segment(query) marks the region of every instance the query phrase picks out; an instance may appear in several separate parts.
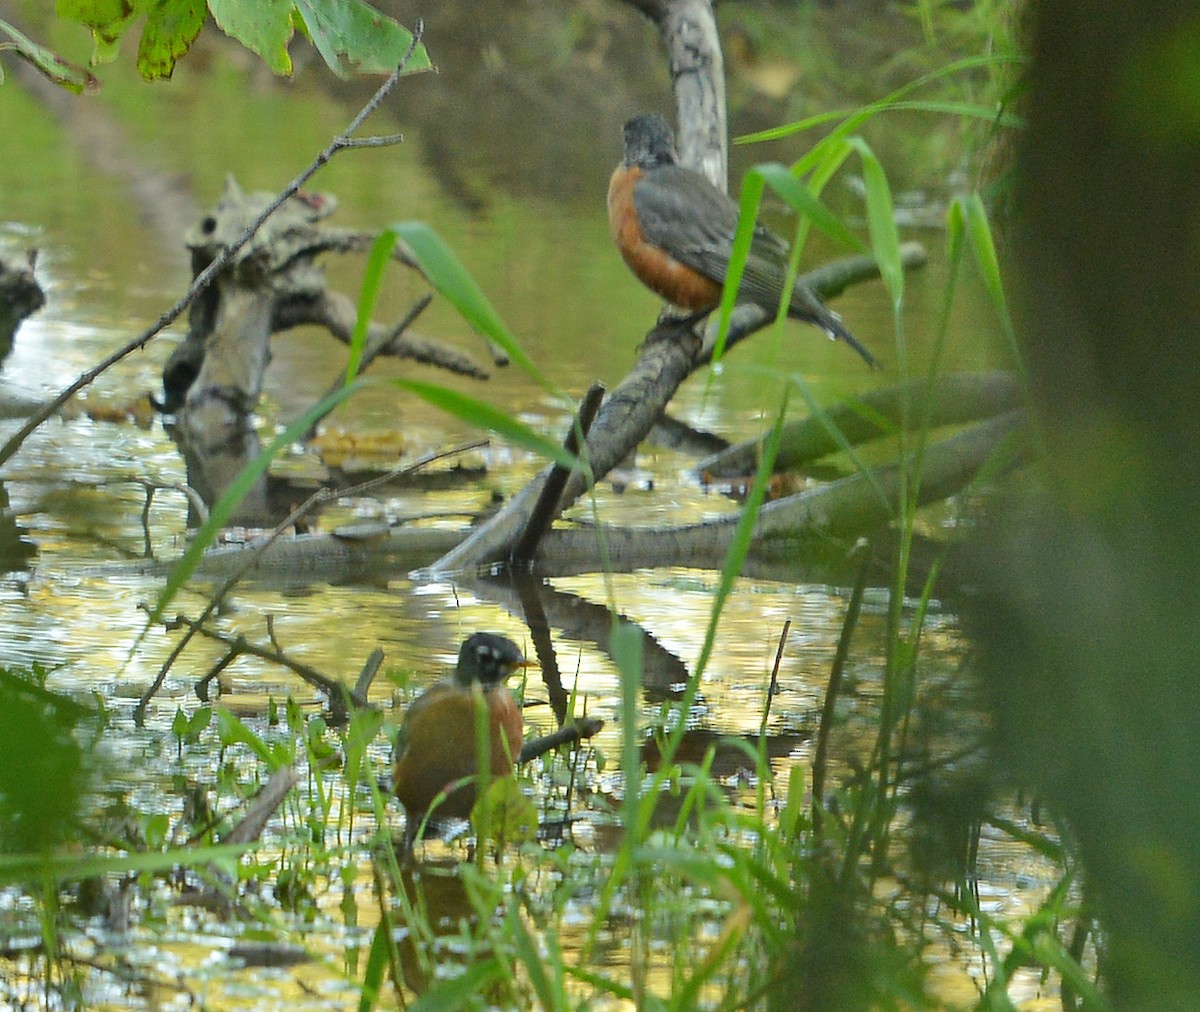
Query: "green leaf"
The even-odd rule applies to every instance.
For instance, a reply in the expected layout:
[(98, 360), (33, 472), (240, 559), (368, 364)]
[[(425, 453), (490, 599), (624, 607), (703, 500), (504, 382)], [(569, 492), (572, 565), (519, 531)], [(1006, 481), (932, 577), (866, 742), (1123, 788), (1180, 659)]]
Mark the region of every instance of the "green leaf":
[(207, 6), (204, 0), (158, 0), (150, 10), (140, 38), (137, 59), (138, 68), (144, 80), (151, 81), (171, 78), (177, 60), (184, 56), (199, 33), (207, 15)]
[[(499, 776), (491, 782), (478, 798), (470, 814), (470, 820), (481, 843), (486, 839), (501, 844), (517, 844), (534, 841), (537, 835), (538, 819), (536, 806), (512, 776)], [(485, 722), (484, 734), (477, 737), (486, 746), (488, 741), (487, 726)]]
[(292, 64), (286, 47), (293, 33), (291, 18), (294, 0), (256, 0), (250, 4), (243, 0), (208, 0), (209, 9), (221, 30), (261, 57), (275, 74), (290, 77)]
[(427, 225), (421, 222), (402, 222), (391, 227), (405, 242), (430, 283), (449, 301), (475, 330), (502, 350), (540, 385), (553, 393), (558, 393), (527, 356), (480, 288), (450, 247)]
[(358, 304), (356, 321), (351, 340), (345, 380), (346, 385), (351, 383), (357, 375), (369, 330), (369, 326), (378, 298), (384, 274), (397, 240), (396, 232), (386, 228), (372, 245), (366, 265)]
[(831, 238), (855, 250), (864, 250), (863, 243), (833, 212), (829, 211), (811, 190), (786, 167), (777, 163), (768, 163), (753, 167), (750, 171), (760, 176), (788, 205), (808, 219), (811, 223)]
[(898, 232), (895, 222), (894, 207), (887, 178), (881, 164), (865, 141), (857, 137), (848, 139), (862, 160), (866, 193), (869, 230), (873, 251), (880, 268), (881, 277), (887, 287), (895, 311), (902, 304), (904, 291), (904, 272)]
[[(400, 64), (412, 43), (413, 34), (393, 20), (360, 0), (296, 0), (295, 4), (310, 38), (325, 62), (334, 73), (344, 77), (351, 73), (390, 73)], [(431, 65), (424, 46), (418, 44), (404, 68), (405, 74), (429, 70)]]
[(141, 13), (145, 0), (136, 3), (129, 0), (59, 0), (56, 9), (59, 16), (68, 20), (75, 20), (92, 30), (94, 49), (90, 61), (92, 65), (110, 61), (116, 58), (120, 39), (134, 18)]
[(189, 721), (187, 731), (190, 738), (194, 740), (198, 739), (200, 735), (211, 723), (213, 709), (211, 705), (202, 705), (196, 712)]
[(264, 763), (273, 768), (279, 765), (267, 744), (244, 724), (235, 714), (224, 708), (216, 708), (218, 734), (222, 747), (234, 744), (243, 744), (250, 748)]
[(511, 443), (570, 469), (582, 468), (581, 461), (557, 443), (537, 433), (520, 421), (486, 403), (438, 385), (417, 381), (394, 379), (389, 381), (394, 386), (420, 397), (428, 403), (457, 417), (476, 427), (490, 430)]
[[(0, 20), (0, 33), (8, 36), (12, 41), (8, 46), (15, 53), (30, 63), (53, 82), (77, 94), (100, 87), (97, 78), (87, 70), (67, 61), (52, 51), (35, 43), (7, 22)], [(0, 83), (4, 80), (0, 69)]]
[(138, 9), (144, 6), (144, 0), (140, 3), (129, 0), (57, 0), (56, 13), (60, 18), (76, 21), (110, 39), (119, 38), (120, 33), (131, 19), (142, 12)]

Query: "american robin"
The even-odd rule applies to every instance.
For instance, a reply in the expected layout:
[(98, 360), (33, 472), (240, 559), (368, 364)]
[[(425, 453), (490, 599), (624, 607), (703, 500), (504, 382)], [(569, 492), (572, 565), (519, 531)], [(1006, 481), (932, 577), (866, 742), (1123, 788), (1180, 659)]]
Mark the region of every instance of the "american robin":
[(480, 684), (487, 709), (490, 741), (490, 776), (510, 775), (522, 745), (522, 714), (504, 681), (516, 670), (528, 664), (513, 641), (493, 633), (475, 633), (462, 642), (454, 675), (427, 689), (410, 705), (396, 739), (393, 782), (395, 793), (407, 812), (405, 847), (409, 852), (423, 820), (441, 791), (449, 792), (431, 813), (436, 817), (468, 818), (477, 796), (474, 782), (455, 783), (476, 776), (474, 683)]
[[(633, 273), (651, 290), (673, 304), (698, 314), (716, 308), (728, 270), (739, 211), (733, 200), (698, 173), (678, 164), (672, 131), (662, 116), (651, 114), (630, 119), (624, 126), (625, 157), (612, 175), (607, 197), (610, 225), (616, 245)], [(787, 272), (789, 244), (762, 226), (756, 226), (739, 288), (739, 300), (774, 310), (779, 304)], [(830, 337), (844, 340), (871, 366), (876, 360), (807, 286), (797, 281), (791, 295), (788, 316), (822, 327)]]

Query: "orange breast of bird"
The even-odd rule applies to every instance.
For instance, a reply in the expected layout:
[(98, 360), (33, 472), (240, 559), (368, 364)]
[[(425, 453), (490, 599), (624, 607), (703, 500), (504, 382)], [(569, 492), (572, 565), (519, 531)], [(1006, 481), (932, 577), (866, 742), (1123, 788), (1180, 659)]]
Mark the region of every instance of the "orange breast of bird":
[(694, 312), (715, 307), (720, 300), (722, 285), (674, 259), (669, 253), (647, 241), (640, 227), (632, 193), (643, 173), (641, 167), (621, 165), (614, 171), (608, 193), (608, 213), (613, 240), (630, 269), (646, 287), (674, 305)]
[[(393, 777), (395, 794), (412, 818), (421, 818), (439, 794), (459, 780), (476, 775), (475, 712), (472, 693), (458, 686), (434, 686), (421, 698), (404, 727), (404, 745), (397, 757)], [(488, 710), (490, 770), (492, 777), (511, 774), (523, 741), (521, 712), (507, 687), (498, 686), (484, 693)], [(477, 794), (473, 784), (455, 790), (435, 809), (434, 816), (468, 818)]]

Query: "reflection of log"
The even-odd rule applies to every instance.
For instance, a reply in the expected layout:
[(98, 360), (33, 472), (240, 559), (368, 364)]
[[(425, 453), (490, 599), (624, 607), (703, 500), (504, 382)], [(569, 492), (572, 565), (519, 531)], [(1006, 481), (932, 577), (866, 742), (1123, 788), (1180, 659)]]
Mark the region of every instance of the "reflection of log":
[[(715, 781), (724, 781), (740, 773), (755, 774), (754, 763), (749, 754), (758, 749), (759, 739), (757, 735), (729, 735), (702, 728), (688, 729), (672, 757), (672, 762), (699, 765), (704, 762), (710, 748), (714, 750), (714, 759), (708, 771)], [(763, 740), (769, 760), (787, 759), (811, 741), (811, 733), (793, 732), (767, 734)], [(661, 753), (658, 741), (653, 737), (648, 737), (642, 745), (642, 756), (649, 772), (655, 772), (661, 765)]]
[[(598, 604), (572, 593), (556, 589), (539, 578), (524, 574), (513, 574), (512, 578), (468, 577), (465, 585), (480, 599), (499, 604), (516, 614), (523, 613), (532, 630), (531, 612), (536, 608), (536, 616), (547, 630), (558, 629), (563, 643), (589, 644), (611, 658), (610, 640), (613, 628), (614, 615), (607, 604)], [(655, 701), (678, 696), (690, 676), (686, 663), (656, 640), (653, 635), (622, 615), (621, 621), (641, 636), (642, 683), (648, 697)], [(545, 680), (551, 675), (558, 680), (557, 686), (547, 683), (553, 708), (555, 692), (561, 692), (564, 704), (566, 696), (558, 670), (557, 657), (543, 645), (538, 647), (538, 658)]]
[(16, 263), (0, 257), (0, 362), (8, 355), (17, 328), (24, 319), (44, 305), (45, 297), (32, 272), (34, 257), (31, 253), (28, 263)]

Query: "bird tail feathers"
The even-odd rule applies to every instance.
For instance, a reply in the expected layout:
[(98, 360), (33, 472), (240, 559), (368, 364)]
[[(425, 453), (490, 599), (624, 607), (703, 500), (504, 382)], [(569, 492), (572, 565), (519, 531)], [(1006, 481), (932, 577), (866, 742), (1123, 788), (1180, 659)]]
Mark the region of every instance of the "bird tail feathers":
[(878, 362), (875, 358), (842, 323), (839, 315), (826, 307), (820, 306), (819, 312), (813, 322), (824, 330), (831, 340), (841, 340), (848, 344), (872, 368), (878, 367)]

